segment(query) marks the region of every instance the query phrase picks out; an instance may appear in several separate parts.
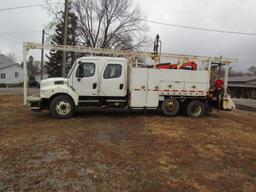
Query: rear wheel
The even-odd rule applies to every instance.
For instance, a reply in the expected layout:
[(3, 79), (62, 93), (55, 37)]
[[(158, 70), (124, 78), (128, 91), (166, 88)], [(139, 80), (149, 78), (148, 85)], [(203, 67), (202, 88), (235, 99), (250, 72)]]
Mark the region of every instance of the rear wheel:
[(187, 106), (186, 112), (189, 117), (202, 117), (205, 113), (205, 107), (204, 103), (198, 100), (193, 100), (195, 101), (191, 101)]
[(64, 118), (69, 118), (73, 116), (75, 112), (75, 106), (73, 101), (69, 96), (65, 95), (61, 95), (56, 97), (51, 101), (50, 106), (50, 112), (53, 117), (57, 118), (66, 119)]
[(161, 107), (161, 111), (162, 111), (164, 115), (169, 116), (173, 116), (177, 115), (178, 111), (179, 113), (180, 106), (179, 101), (178, 103), (177, 99), (173, 98), (167, 98), (162, 102)]

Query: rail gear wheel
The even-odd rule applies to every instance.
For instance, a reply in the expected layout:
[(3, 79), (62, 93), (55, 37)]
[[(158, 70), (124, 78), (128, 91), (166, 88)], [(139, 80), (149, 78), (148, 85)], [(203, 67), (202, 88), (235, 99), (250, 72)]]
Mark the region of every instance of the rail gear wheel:
[(192, 117), (202, 117), (205, 113), (205, 105), (202, 101), (196, 100), (191, 101), (187, 106), (187, 109), (186, 110), (187, 116)]
[(173, 98), (169, 98), (171, 97), (167, 98), (162, 102), (161, 106), (161, 110), (164, 115), (169, 116), (176, 116), (179, 111), (180, 107), (180, 103), (176, 100), (178, 99)]
[(69, 96), (65, 95), (61, 95), (56, 97), (51, 101), (50, 106), (50, 112), (53, 117), (62, 119), (69, 118), (73, 116), (75, 112), (75, 106), (73, 101)]

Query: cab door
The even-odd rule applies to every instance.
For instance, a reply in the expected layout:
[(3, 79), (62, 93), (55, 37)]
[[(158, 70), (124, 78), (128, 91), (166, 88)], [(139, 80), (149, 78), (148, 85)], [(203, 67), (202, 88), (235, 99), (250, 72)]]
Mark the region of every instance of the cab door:
[(102, 69), (100, 80), (100, 84), (99, 93), (100, 96), (122, 97), (126, 96), (127, 92), (127, 62), (123, 61), (107, 61)]
[(81, 96), (97, 96), (98, 90), (98, 78), (97, 80), (98, 74), (97, 70), (98, 71), (96, 62), (93, 62), (88, 61), (84, 62), (79, 62), (79, 64), (73, 77), (73, 87), (78, 95)]

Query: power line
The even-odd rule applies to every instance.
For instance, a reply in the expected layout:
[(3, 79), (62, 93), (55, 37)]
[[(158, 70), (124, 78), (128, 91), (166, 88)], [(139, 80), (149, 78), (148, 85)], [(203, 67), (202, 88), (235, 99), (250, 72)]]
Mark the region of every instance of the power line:
[[(150, 20), (140, 19), (142, 21), (151, 23), (156, 24), (172, 27), (187, 29), (197, 30), (204, 31), (214, 32), (223, 33), (231, 34), (242, 35), (256, 36), (256, 33), (239, 32), (233, 31), (220, 30), (214, 29), (205, 28), (193, 27), (189, 26), (181, 25), (166, 23), (155, 21)], [(19, 34), (30, 33), (41, 33), (41, 30), (33, 30), (31, 31), (16, 31), (4, 32), (0, 32), (0, 35)], [(47, 35), (49, 35), (48, 32)]]
[(246, 5), (249, 5), (255, 7), (256, 5), (256, 4), (249, 2), (245, 1), (247, 2), (240, 0), (238, 0), (238, 3)]
[[(234, 34), (239, 35), (243, 35), (256, 36), (256, 33), (238, 32), (233, 31), (219, 30), (215, 29), (201, 28), (188, 26), (180, 25), (173, 24), (160, 22), (156, 21), (147, 20), (143, 19), (139, 19), (142, 21), (151, 23), (156, 24), (167, 26), (179, 28), (188, 29), (204, 31), (214, 32), (223, 33)], [(31, 31), (16, 31), (4, 32), (0, 32), (0, 35), (19, 34), (32, 33), (41, 33), (41, 30), (33, 30)]]
[(142, 21), (151, 23), (156, 24), (172, 27), (187, 29), (197, 30), (202, 31), (214, 32), (230, 34), (243, 35), (256, 36), (256, 33), (241, 32), (235, 31), (220, 30), (216, 29), (203, 28), (197, 27), (188, 26), (184, 25), (180, 25), (168, 23), (161, 22), (155, 21), (150, 20), (140, 19)]
[(18, 31), (4, 32), (0, 32), (0, 35), (4, 35), (15, 34), (20, 34), (33, 33), (37, 33), (42, 32), (40, 30), (36, 31), (36, 30), (32, 31)]
[[(5, 11), (14, 10), (28, 8), (32, 8), (44, 6), (47, 6), (49, 4), (37, 4), (35, 5), (28, 5), (20, 6), (5, 8), (1, 8), (0, 11)], [(51, 3), (54, 4), (64, 4), (62, 3)]]

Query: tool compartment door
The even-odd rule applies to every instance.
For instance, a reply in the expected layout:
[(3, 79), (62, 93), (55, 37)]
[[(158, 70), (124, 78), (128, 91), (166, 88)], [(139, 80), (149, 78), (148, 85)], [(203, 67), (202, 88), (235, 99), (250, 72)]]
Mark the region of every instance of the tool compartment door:
[(196, 96), (206, 96), (209, 89), (209, 75), (207, 71), (194, 71), (185, 76), (187, 76), (189, 78), (185, 83), (184, 90), (186, 90), (189, 95)]
[(184, 82), (178, 81), (161, 81), (160, 83), (160, 87), (161, 91), (166, 93), (171, 92), (169, 93), (177, 91), (179, 92), (183, 90), (184, 88)]
[(134, 108), (141, 108), (146, 107), (147, 103), (147, 85), (148, 69), (144, 68), (132, 68), (131, 72), (130, 85), (130, 94), (131, 92), (130, 106)]
[(189, 94), (195, 96), (205, 96), (207, 95), (208, 85), (207, 83), (190, 82), (186, 82), (185, 84), (185, 88), (184, 88), (187, 92)]
[(150, 108), (154, 108), (158, 107), (159, 103), (159, 70), (157, 69), (148, 69), (148, 80), (147, 97), (147, 103), (146, 107)]

